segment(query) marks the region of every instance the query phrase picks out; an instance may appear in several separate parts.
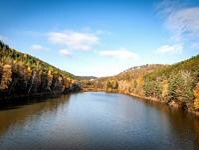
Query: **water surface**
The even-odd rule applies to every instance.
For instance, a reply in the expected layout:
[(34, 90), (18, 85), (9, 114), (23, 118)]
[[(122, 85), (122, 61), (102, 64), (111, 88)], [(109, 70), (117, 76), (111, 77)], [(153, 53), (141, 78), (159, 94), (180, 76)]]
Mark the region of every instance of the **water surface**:
[(134, 149), (139, 150), (143, 149), (144, 150), (151, 149), (156, 150), (186, 150), (199, 149), (199, 120), (188, 114), (178, 111), (170, 109), (166, 106), (161, 104), (151, 104), (126, 95), (105, 93), (88, 92), (86, 93), (80, 93), (47, 100), (34, 103), (32, 101), (21, 104), (16, 107), (10, 106), (6, 108), (1, 108), (0, 113), (0, 149), (3, 150), (41, 149), (48, 150), (46, 149), (92, 150), (130, 150)]

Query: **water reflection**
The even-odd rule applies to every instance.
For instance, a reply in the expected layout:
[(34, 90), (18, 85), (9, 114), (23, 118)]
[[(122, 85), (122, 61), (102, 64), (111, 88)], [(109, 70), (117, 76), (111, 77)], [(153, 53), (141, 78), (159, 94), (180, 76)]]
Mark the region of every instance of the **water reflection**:
[(14, 127), (17, 123), (17, 126), (21, 126), (25, 125), (27, 120), (29, 121), (30, 120), (38, 116), (39, 116), (43, 113), (50, 113), (55, 111), (56, 113), (57, 108), (62, 109), (67, 106), (68, 100), (69, 102), (70, 95), (65, 95), (67, 96), (62, 96), (58, 98), (45, 99), (33, 100), (24, 100), (26, 101), (20, 100), (23, 102), (14, 102), (14, 104), (10, 103), (6, 103), (6, 105), (2, 107), (0, 107), (0, 135), (4, 134), (11, 126)]
[(109, 149), (119, 150), (124, 149), (172, 149), (176, 150), (181, 149), (198, 149), (199, 141), (199, 120), (190, 115), (180, 111), (168, 108), (167, 106), (156, 103), (145, 102), (129, 96), (118, 94), (87, 92), (89, 93), (82, 93), (65, 96), (58, 98), (42, 101), (35, 103), (29, 103), (18, 105), (17, 108), (9, 106), (9, 109), (2, 109), (0, 112), (0, 149), (73, 149)]

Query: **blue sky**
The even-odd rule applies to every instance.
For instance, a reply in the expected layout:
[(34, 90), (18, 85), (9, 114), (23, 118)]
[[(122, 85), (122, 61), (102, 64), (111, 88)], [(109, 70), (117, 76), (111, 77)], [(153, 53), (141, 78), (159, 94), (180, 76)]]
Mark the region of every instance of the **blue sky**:
[(53, 65), (76, 75), (84, 75), (107, 76), (116, 74), (130, 67), (140, 65), (157, 63), (166, 64), (171, 64), (191, 57), (198, 54), (199, 46), (199, 1), (195, 0), (161, 0), (163, 1), (155, 0), (105, 0), (56, 0), (33, 0), (0, 0), (0, 39), (14, 48), (18, 50), (35, 56)]

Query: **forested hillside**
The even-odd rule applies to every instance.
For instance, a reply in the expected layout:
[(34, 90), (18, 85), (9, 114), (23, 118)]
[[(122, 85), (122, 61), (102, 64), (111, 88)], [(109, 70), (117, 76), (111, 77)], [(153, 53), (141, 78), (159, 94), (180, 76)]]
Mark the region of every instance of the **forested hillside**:
[(187, 107), (192, 107), (196, 110), (198, 110), (199, 108), (199, 83), (198, 85), (199, 79), (199, 54), (198, 56), (192, 57), (192, 58), (181, 62), (161, 69), (154, 72), (145, 76), (145, 85), (144, 83), (145, 96), (155, 97), (155, 98), (169, 102), (180, 102), (186, 104)]
[(199, 110), (199, 55), (187, 60), (171, 65), (147, 65), (136, 67), (131, 68), (115, 76), (97, 79), (93, 81), (84, 81), (84, 86), (85, 90), (92, 90), (92, 89), (96, 91), (101, 90), (111, 92), (116, 92), (128, 94), (144, 98), (162, 102), (166, 103), (172, 106), (180, 108), (187, 109), (191, 111), (195, 111)]
[(27, 54), (22, 53), (11, 48), (2, 42), (0, 40), (0, 99), (5, 99), (19, 97), (24, 96), (28, 96), (48, 94), (54, 94), (65, 93), (79, 89), (78, 85), (75, 80), (75, 76), (67, 72), (63, 71), (36, 58)]

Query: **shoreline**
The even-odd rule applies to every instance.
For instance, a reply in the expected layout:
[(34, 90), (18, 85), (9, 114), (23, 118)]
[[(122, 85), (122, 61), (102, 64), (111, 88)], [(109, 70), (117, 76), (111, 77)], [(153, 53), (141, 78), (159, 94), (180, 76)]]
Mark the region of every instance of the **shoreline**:
[(166, 105), (170, 108), (172, 109), (181, 110), (184, 112), (188, 113), (192, 115), (198, 119), (199, 119), (199, 112), (194, 110), (191, 109), (193, 108), (186, 107), (185, 109), (179, 106), (176, 102), (172, 101), (168, 103), (164, 101), (161, 101), (157, 99), (148, 97), (142, 97), (142, 96), (131, 93), (118, 92), (114, 91), (98, 90), (94, 90), (88, 89), (90, 90), (84, 90), (84, 89), (80, 92), (100, 92), (113, 93), (122, 94), (134, 97), (139, 99), (140, 100), (149, 102), (153, 102)]
[(116, 91), (108, 91), (101, 89), (82, 89), (82, 90), (75, 92), (69, 92), (64, 94), (64, 93), (57, 92), (51, 93), (37, 93), (30, 95), (23, 95), (11, 97), (7, 97), (3, 99), (0, 99), (0, 103), (1, 107), (4, 103), (12, 103), (19, 101), (17, 100), (22, 101), (19, 99), (24, 98), (30, 100), (42, 99), (60, 97), (58, 96), (64, 95), (68, 95), (73, 93), (86, 92), (102, 92), (111, 93), (122, 94), (130, 96), (137, 98), (142, 101), (147, 102), (157, 103), (167, 105), (169, 108), (178, 110), (182, 110), (182, 111), (190, 114), (199, 119), (199, 112), (194, 110), (191, 108), (186, 106), (185, 108), (178, 103), (174, 101), (172, 101), (168, 103), (166, 101), (162, 101), (155, 98), (150, 97), (146, 97), (138, 95), (131, 93), (119, 92), (115, 90)]

